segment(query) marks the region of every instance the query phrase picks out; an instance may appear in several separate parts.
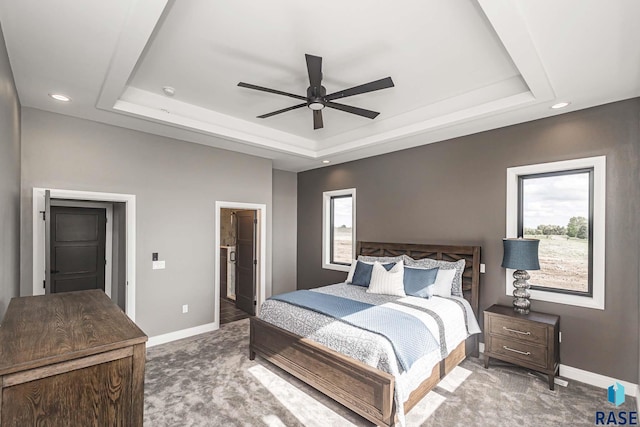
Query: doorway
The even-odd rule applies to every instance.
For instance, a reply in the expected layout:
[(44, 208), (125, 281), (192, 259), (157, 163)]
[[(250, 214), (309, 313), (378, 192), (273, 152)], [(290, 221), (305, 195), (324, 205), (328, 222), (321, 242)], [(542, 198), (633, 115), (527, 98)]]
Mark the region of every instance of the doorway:
[[(62, 271), (57, 268), (46, 268), (47, 248), (44, 213), (47, 209), (46, 193), (49, 192), (50, 206), (64, 210), (84, 208), (102, 210), (106, 213), (105, 256), (100, 258), (107, 261), (104, 271), (104, 291), (118, 305), (122, 308), (131, 319), (135, 320), (135, 195), (56, 189), (34, 188), (32, 209), (33, 223), (33, 295), (41, 295), (45, 293), (47, 271)], [(63, 265), (68, 273), (71, 269), (80, 274), (76, 279), (81, 278), (87, 269), (85, 265), (67, 265)], [(66, 245), (65, 241), (86, 239), (86, 236), (76, 236), (71, 239), (67, 236), (63, 236), (61, 246), (74, 246), (74, 244)], [(70, 250), (78, 252), (77, 243), (76, 248)], [(81, 211), (69, 211), (77, 214)], [(65, 220), (71, 219), (68, 215)], [(98, 282), (103, 279), (96, 278)], [(49, 279), (50, 286), (53, 281)], [(79, 260), (75, 257), (74, 262)]]
[(219, 294), (220, 302), (220, 325), (244, 319), (255, 315), (257, 270), (257, 210), (222, 208), (220, 214), (221, 218), (219, 233), (221, 237), (220, 254), (220, 290)]
[(264, 301), (265, 289), (265, 251), (266, 229), (265, 225), (266, 206), (257, 204), (226, 202), (216, 202), (215, 275), (215, 322), (217, 326), (246, 318), (255, 315), (259, 309), (259, 305)]

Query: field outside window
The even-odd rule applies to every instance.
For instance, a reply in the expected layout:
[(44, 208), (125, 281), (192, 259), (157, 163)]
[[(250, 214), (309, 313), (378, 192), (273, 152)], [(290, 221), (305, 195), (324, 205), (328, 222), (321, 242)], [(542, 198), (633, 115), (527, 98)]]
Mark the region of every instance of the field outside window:
[(592, 295), (591, 269), (592, 261), (591, 241), (592, 207), (592, 169), (556, 172), (544, 174), (526, 175), (520, 176), (519, 196), (520, 200), (518, 236), (540, 240), (539, 250), (540, 270), (530, 271), (531, 278), (529, 281), (533, 289), (541, 288), (550, 291)]

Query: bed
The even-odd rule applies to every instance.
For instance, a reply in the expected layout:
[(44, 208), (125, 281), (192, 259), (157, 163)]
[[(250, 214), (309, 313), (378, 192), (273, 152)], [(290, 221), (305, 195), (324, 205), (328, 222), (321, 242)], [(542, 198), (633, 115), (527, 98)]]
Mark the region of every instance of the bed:
[[(376, 424), (391, 426), (408, 412), (450, 371), (469, 355), (478, 356), (477, 334), (461, 342), (456, 347), (447, 351), (448, 355), (435, 361), (432, 367), (425, 365), (429, 372), (422, 373), (417, 384), (412, 384), (410, 392), (403, 390), (402, 407), (398, 409), (398, 394), (402, 380), (404, 388), (406, 380), (386, 370), (380, 369), (334, 350), (313, 340), (293, 333), (255, 316), (251, 319), (250, 340), (250, 359), (254, 359), (257, 354)], [(465, 260), (462, 278), (462, 293), (476, 319), (478, 314), (480, 265), (480, 248), (476, 246), (453, 246), (368, 242), (358, 242), (356, 253), (363, 256), (389, 257), (406, 255), (417, 260), (428, 258), (447, 261)], [(334, 285), (334, 290), (343, 292), (339, 285)]]

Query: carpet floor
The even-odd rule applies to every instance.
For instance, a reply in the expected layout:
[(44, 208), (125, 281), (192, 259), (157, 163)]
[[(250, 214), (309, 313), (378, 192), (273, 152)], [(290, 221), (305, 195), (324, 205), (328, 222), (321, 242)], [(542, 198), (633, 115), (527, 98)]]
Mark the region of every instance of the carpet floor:
[[(372, 426), (369, 422), (257, 356), (255, 362), (248, 359), (249, 319), (224, 325), (217, 331), (149, 348), (147, 354), (144, 419), (146, 426), (236, 426), (294, 427), (309, 426)], [(554, 392), (548, 389), (545, 377), (508, 365), (492, 365), (486, 370), (479, 359), (470, 358), (457, 367), (407, 415), (407, 426), (520, 426), (594, 426), (596, 411), (637, 411), (634, 398), (627, 397), (626, 402), (617, 408), (607, 401), (606, 390), (573, 381), (566, 387), (556, 386)]]

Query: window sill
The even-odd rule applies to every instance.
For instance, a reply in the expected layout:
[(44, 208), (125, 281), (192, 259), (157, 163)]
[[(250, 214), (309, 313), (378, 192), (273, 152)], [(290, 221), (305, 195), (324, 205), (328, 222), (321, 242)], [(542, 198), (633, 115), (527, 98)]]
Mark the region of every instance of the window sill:
[(339, 271), (345, 272), (349, 272), (351, 267), (352, 266), (347, 265), (335, 264), (329, 264), (323, 263), (323, 264), (322, 268), (325, 269)]
[[(539, 290), (530, 290), (531, 295), (530, 300), (535, 301), (542, 301), (560, 304), (582, 307), (586, 308), (604, 310), (605, 306), (604, 301), (604, 291), (603, 287), (598, 288), (594, 286), (594, 295), (591, 297), (575, 295), (563, 294), (555, 292), (547, 292)], [(508, 269), (506, 276), (506, 295), (512, 296), (513, 289), (513, 270)]]

